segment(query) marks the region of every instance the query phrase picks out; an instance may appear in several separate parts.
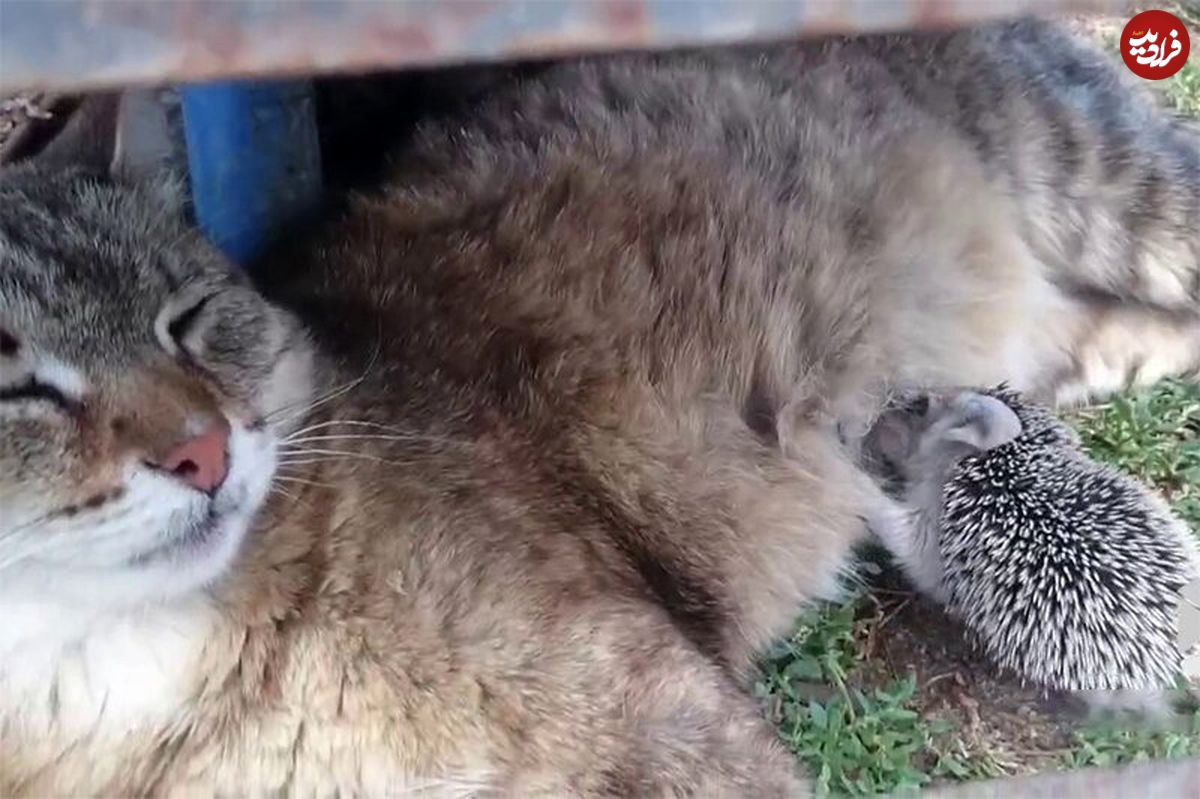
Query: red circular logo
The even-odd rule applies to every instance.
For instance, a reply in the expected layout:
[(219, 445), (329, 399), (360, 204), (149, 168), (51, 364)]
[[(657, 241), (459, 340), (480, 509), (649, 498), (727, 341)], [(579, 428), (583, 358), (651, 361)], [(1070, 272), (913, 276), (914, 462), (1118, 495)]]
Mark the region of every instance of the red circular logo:
[(1176, 74), (1183, 66), (1189, 56), (1190, 44), (1188, 31), (1179, 19), (1165, 10), (1147, 10), (1136, 15), (1125, 25), (1120, 38), (1121, 55), (1128, 68), (1142, 79), (1161, 80)]

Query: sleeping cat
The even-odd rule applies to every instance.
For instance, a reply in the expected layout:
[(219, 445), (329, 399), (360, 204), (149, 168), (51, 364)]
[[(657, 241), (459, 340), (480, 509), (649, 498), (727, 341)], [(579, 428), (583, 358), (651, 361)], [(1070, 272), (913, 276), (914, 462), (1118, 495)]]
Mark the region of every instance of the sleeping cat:
[[(1104, 58), (1042, 23), (1022, 22), (957, 33), (863, 38), (672, 56), (626, 56), (567, 63), (498, 93), (472, 117), (429, 123), (383, 187), (264, 270), (288, 277), (254, 286), (184, 224), (177, 183), (137, 158), (121, 116), (70, 129), (41, 159), (0, 172), (0, 795), (223, 794), (798, 796), (808, 789), (746, 692), (755, 650), (785, 629), (804, 602), (833, 595), (882, 492), (855, 464), (857, 443), (893, 387), (999, 383), (1066, 400), (1200, 365), (1200, 143), (1123, 83)], [(62, 164), (70, 152), (107, 153), (103, 163)]]

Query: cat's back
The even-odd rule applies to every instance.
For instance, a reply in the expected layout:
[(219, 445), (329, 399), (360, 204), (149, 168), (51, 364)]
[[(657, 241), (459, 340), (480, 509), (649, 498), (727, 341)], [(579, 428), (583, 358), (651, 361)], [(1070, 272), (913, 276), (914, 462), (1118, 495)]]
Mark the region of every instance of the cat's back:
[[(779, 397), (800, 381), (831, 382), (815, 376), (831, 362), (887, 361), (908, 350), (942, 350), (949, 333), (933, 329), (925, 341), (900, 314), (926, 282), (940, 304), (976, 316), (978, 297), (1028, 298), (1031, 272), (957, 269), (967, 250), (1007, 248), (997, 221), (1015, 217), (1012, 197), (945, 103), (944, 83), (1002, 84), (1007, 97), (1019, 96), (996, 53), (1013, 49), (1005, 36), (1057, 37), (1039, 24), (1022, 23), (954, 33), (838, 39), (718, 52), (592, 58), (557, 66), (500, 90), (466, 115), (429, 122), (396, 158), (393, 176), (381, 192), (359, 199), (300, 281), (316, 328), (335, 320), (329, 338), (345, 340), (343, 325), (362, 326), (355, 338), (384, 344), (413, 371), (487, 382), (502, 396), (531, 375), (546, 377), (550, 395), (566, 398), (631, 372), (681, 395), (716, 390), (743, 399), (755, 381)], [(975, 357), (987, 357), (995, 332), (989, 326), (963, 338)], [(764, 375), (733, 373), (722, 364), (781, 364)], [(934, 284), (917, 276), (920, 269), (940, 276)]]

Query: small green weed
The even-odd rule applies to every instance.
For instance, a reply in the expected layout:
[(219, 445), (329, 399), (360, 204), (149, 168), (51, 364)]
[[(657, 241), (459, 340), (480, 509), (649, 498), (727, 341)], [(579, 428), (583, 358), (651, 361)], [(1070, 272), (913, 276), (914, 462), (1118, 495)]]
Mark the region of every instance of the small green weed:
[(763, 656), (763, 684), (789, 698), (795, 698), (797, 683), (812, 682), (835, 684), (842, 682), (856, 664), (855, 634), (856, 621), (860, 599), (855, 598), (841, 605), (830, 604), (802, 616), (791, 635), (775, 643)]

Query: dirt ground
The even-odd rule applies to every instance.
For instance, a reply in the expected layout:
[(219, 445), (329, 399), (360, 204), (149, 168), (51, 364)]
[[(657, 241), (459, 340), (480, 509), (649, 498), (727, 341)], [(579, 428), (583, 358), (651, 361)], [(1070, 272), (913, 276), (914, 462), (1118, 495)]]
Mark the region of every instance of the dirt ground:
[(972, 647), (962, 626), (945, 615), (939, 607), (912, 593), (896, 576), (888, 576), (872, 595), (873, 608), (863, 626), (862, 665), (853, 677), (863, 688), (882, 688), (910, 674), (917, 680), (914, 707), (926, 721), (947, 721), (956, 731), (955, 737), (964, 749), (960, 754), (1005, 774), (1026, 774), (1057, 768), (1074, 743), (1074, 734), (1086, 717), (1084, 705), (1066, 696), (1049, 696), (997, 672)]

